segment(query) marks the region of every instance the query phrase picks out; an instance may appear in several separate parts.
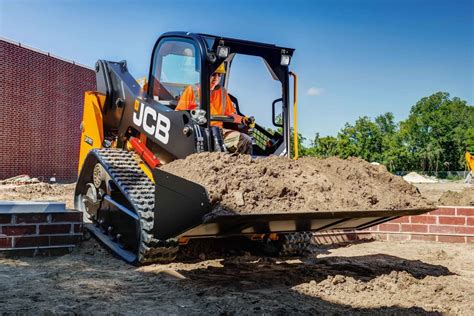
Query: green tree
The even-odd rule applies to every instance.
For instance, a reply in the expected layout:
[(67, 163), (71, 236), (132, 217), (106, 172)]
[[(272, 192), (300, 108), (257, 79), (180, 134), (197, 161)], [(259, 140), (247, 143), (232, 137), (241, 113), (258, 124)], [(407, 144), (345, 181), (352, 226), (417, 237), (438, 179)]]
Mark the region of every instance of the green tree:
[(386, 135), (391, 135), (395, 133), (397, 128), (397, 124), (395, 124), (394, 119), (394, 114), (390, 112), (385, 113), (385, 114), (378, 116), (375, 118), (375, 122), (379, 128), (382, 133)]
[(466, 150), (473, 154), (474, 154), (474, 126), (467, 129), (466, 130), (464, 134), (465, 144), (465, 146)]
[(352, 156), (360, 157), (369, 161), (381, 161), (383, 157), (383, 150), (390, 145), (390, 137), (395, 133), (397, 126), (394, 122), (394, 118), (392, 113), (387, 113), (377, 117), (374, 122), (366, 116), (358, 118), (354, 124), (346, 123), (343, 129), (338, 133), (337, 137), (330, 136), (322, 137), (317, 133), (311, 147), (306, 150), (307, 154), (321, 157), (336, 156), (344, 158)]
[(400, 132), (402, 136), (402, 142), (406, 147), (411, 156), (412, 161), (411, 166), (413, 169), (438, 171), (443, 170), (461, 170), (466, 141), (467, 131), (474, 126), (474, 107), (468, 106), (466, 102), (456, 97), (450, 98), (448, 93), (443, 92), (439, 92), (427, 97), (423, 98), (414, 105), (411, 110), (408, 119), (400, 123)]
[(317, 133), (310, 147), (304, 149), (303, 154), (326, 157), (335, 155), (344, 158), (351, 156), (357, 156), (369, 161), (377, 161), (383, 163), (391, 170), (412, 170), (435, 171), (462, 170), (464, 165), (464, 154), (466, 150), (474, 152), (474, 107), (469, 105), (464, 101), (456, 97), (452, 98), (446, 92), (438, 92), (423, 98), (412, 106), (409, 117), (398, 124), (394, 122), (394, 115), (389, 112), (376, 117), (373, 121), (366, 116), (358, 118), (354, 124), (346, 123), (336, 137), (331, 136), (321, 137)]
[(381, 157), (383, 138), (383, 134), (379, 126), (373, 122), (366, 116), (358, 118), (353, 126), (347, 123), (338, 135), (338, 152), (339, 156), (346, 158), (350, 156), (355, 156), (360, 157), (368, 161), (379, 161)]
[(338, 142), (337, 138), (332, 136), (320, 137), (319, 133), (317, 133), (312, 143), (312, 146), (307, 149), (306, 153), (311, 156), (327, 157), (334, 156), (338, 155)]

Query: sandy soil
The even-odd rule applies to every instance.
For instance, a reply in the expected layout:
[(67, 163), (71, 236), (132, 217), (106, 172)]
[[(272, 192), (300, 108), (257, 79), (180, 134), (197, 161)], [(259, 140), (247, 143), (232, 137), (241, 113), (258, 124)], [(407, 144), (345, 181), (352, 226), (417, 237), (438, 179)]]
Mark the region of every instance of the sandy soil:
[[(474, 305), (472, 298), (474, 294), (474, 245), (421, 243), (371, 242), (330, 249), (328, 254), (310, 255), (299, 259), (283, 260), (236, 251), (231, 254), (209, 256), (199, 255), (200, 259), (182, 258), (173, 264), (133, 267), (112, 256), (93, 239), (84, 242), (69, 255), (45, 258), (9, 258), (0, 256), (0, 307), (1, 313), (30, 314), (144, 314), (274, 314), (278, 315), (297, 314), (430, 314), (445, 313), (471, 316)], [(22, 186), (0, 186), (0, 199), (24, 199), (66, 201), (71, 208), (74, 185), (50, 185), (42, 183)], [(425, 186), (420, 192), (441, 190), (439, 184), (430, 184), (431, 188)]]
[[(36, 183), (38, 184), (16, 185), (0, 185), (0, 200), (18, 200), (61, 201), (66, 203), (66, 207), (70, 208), (74, 208), (74, 196), (75, 183), (69, 184), (58, 184)], [(472, 194), (474, 186), (460, 182), (446, 182), (423, 184), (415, 184), (424, 198), (430, 202), (439, 205), (439, 201), (442, 195), (448, 191)]]
[(6, 185), (0, 185), (0, 200), (20, 200), (43, 201), (54, 201), (65, 202), (67, 208), (74, 208), (74, 197), (75, 183), (71, 184), (58, 184), (38, 183), (33, 184), (17, 185), (10, 184)]
[(220, 214), (225, 212), (244, 214), (253, 213), (313, 211), (324, 210), (330, 211), (349, 210), (412, 209), (429, 208), (427, 201), (420, 195), (415, 186), (392, 174), (382, 165), (373, 165), (359, 158), (350, 158), (345, 160), (334, 157), (323, 159), (307, 157), (295, 161), (284, 157), (271, 157), (264, 159), (253, 159), (246, 155), (231, 155), (220, 153), (203, 153), (189, 156), (185, 159), (176, 160), (162, 167), (163, 170), (203, 185), (207, 189), (215, 211)]
[[(67, 208), (74, 208), (74, 196), (75, 183), (69, 184), (58, 184), (36, 183), (38, 184), (16, 185), (0, 185), (0, 200), (17, 200), (60, 201), (65, 202)], [(456, 193), (462, 193), (461, 197), (468, 195), (464, 198), (470, 199), (474, 198), (473, 193), (474, 186), (461, 182), (440, 182), (442, 183), (415, 184), (424, 198), (428, 201), (435, 204), (440, 205), (441, 201), (440, 200), (443, 194), (448, 195), (453, 195), (447, 191), (450, 191)], [(452, 205), (459, 205), (461, 204), (451, 201)], [(459, 195), (455, 195), (455, 198), (459, 198)]]
[[(425, 183), (415, 184), (423, 196), (430, 201), (435, 203), (438, 205), (462, 205), (463, 199), (474, 199), (474, 185), (467, 184), (462, 181), (451, 181), (449, 182), (429, 183)], [(460, 195), (456, 194), (453, 195), (452, 193), (461, 193)]]
[(474, 245), (379, 242), (357, 244), (330, 250), (330, 254), (283, 261), (247, 254), (135, 268), (113, 257), (92, 239), (84, 243), (71, 254), (54, 258), (0, 258), (0, 310), (5, 313), (52, 314), (157, 314), (269, 314), (285, 315), (290, 314), (403, 314), (448, 313), (462, 315), (470, 315), (474, 309), (472, 298), (474, 294)]
[(443, 193), (438, 202), (441, 205), (457, 205), (470, 206), (474, 206), (474, 187), (469, 187), (471, 188), (465, 188), (463, 191), (459, 192), (448, 191)]

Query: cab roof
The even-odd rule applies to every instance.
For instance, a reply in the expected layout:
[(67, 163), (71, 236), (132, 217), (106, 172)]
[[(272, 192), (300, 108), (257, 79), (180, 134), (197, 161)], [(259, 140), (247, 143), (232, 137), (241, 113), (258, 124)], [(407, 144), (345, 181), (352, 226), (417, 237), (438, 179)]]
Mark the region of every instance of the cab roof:
[(219, 42), (223, 41), (225, 46), (239, 47), (239, 50), (253, 52), (257, 50), (267, 50), (278, 51), (279, 54), (284, 53), (284, 54), (292, 56), (295, 49), (286, 47), (279, 46), (272, 44), (251, 41), (220, 36), (201, 33), (183, 32), (168, 32), (162, 35), (165, 36), (176, 36), (195, 37), (200, 36), (207, 44), (209, 49), (212, 49), (219, 44)]

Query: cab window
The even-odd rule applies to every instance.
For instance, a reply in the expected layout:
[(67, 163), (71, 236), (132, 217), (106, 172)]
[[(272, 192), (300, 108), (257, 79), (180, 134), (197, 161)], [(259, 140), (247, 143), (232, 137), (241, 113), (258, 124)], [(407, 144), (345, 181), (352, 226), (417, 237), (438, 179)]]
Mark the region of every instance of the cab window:
[(158, 45), (153, 58), (153, 64), (152, 77), (150, 81), (150, 88), (149, 92), (155, 100), (174, 108), (183, 92), (189, 86), (198, 86), (200, 79), (200, 57), (199, 52), (193, 42), (183, 39), (164, 39)]

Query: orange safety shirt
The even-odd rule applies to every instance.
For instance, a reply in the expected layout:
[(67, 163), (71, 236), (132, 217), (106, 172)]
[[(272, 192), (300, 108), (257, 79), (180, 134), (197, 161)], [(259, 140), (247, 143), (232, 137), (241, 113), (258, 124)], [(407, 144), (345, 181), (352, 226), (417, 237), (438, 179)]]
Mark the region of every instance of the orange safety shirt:
[[(222, 95), (221, 86), (220, 88), (212, 90), (210, 96), (210, 115), (220, 115), (233, 116), (237, 113), (235, 109), (228, 94), (225, 91), (225, 95), (226, 101), (224, 114), (223, 111)], [(193, 90), (193, 86), (188, 86), (183, 93), (181, 97), (175, 110), (192, 110), (196, 108), (195, 94)], [(220, 122), (211, 122), (211, 126), (217, 126), (222, 127), (224, 123)], [(195, 88), (199, 94), (199, 89)]]

